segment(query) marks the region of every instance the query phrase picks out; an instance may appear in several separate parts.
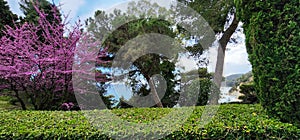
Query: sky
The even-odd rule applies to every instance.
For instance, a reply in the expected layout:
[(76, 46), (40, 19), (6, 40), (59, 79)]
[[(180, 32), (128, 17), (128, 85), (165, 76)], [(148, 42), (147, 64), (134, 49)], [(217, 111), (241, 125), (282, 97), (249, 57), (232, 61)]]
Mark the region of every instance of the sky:
[[(69, 20), (73, 21), (77, 21), (79, 19), (83, 21), (87, 18), (93, 16), (94, 12), (97, 10), (105, 10), (111, 8), (111, 7), (121, 3), (129, 0), (54, 0), (55, 5), (61, 4), (61, 11), (62, 11), (64, 15), (69, 15)], [(228, 44), (228, 51), (226, 51), (224, 71), (224, 76), (227, 76), (233, 74), (245, 73), (251, 70), (251, 65), (249, 61), (248, 60), (248, 54), (246, 53), (245, 42), (245, 36), (242, 31), (241, 23), (239, 27), (241, 31), (234, 34), (233, 36), (237, 39), (239, 43), (237, 44)], [(14, 13), (19, 15), (23, 15), (19, 8), (19, 3), (18, 5), (19, 0), (6, 0), (8, 3), (11, 9)], [(182, 62), (189, 65), (195, 65), (194, 63), (187, 58), (183, 58)], [(211, 51), (210, 57), (216, 57), (216, 53), (215, 55), (213, 51)], [(52, 0), (48, 0), (48, 1), (52, 3)], [(216, 48), (211, 48), (211, 50), (215, 49)]]

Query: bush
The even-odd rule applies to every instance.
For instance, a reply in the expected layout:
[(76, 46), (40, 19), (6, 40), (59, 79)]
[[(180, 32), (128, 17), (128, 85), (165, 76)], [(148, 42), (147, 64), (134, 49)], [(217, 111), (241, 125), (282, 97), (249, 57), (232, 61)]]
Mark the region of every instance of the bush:
[[(269, 117), (265, 114), (260, 105), (222, 105), (219, 110), (218, 114), (212, 119), (212, 121), (203, 128), (197, 126), (200, 122), (200, 116), (205, 107), (196, 107), (193, 113), (183, 125), (179, 126), (177, 130), (163, 139), (300, 139), (300, 129), (290, 124), (281, 122), (275, 119)], [(0, 131), (0, 139), (112, 139), (102, 133), (111, 130), (99, 130), (91, 126), (88, 120), (83, 116), (83, 112), (79, 111), (69, 111), (65, 112), (61, 111), (0, 111), (1, 122)], [(112, 110), (113, 113), (126, 121), (141, 123), (149, 123), (176, 109), (164, 108), (136, 108), (134, 109), (118, 109)], [(138, 130), (142, 137), (139, 139), (145, 139), (152, 133), (147, 130)], [(115, 121), (111, 119), (110, 128), (117, 128), (114, 130), (121, 130), (122, 126), (116, 125)], [(124, 138), (130, 139), (131, 135), (121, 131), (114, 132), (116, 134), (125, 135)], [(164, 132), (172, 129), (172, 128), (160, 128), (156, 131), (160, 132), (164, 129)], [(101, 112), (105, 114), (108, 110), (102, 110)], [(185, 108), (178, 108), (184, 110)], [(103, 116), (99, 116), (100, 119)], [(173, 122), (175, 120), (169, 120)]]
[(257, 103), (258, 101), (256, 93), (254, 86), (254, 84), (252, 83), (247, 83), (249, 84), (244, 84), (240, 85), (240, 93), (244, 94), (242, 95), (244, 96), (240, 96), (239, 99), (244, 100), (241, 102), (246, 103), (251, 103), (249, 104)]
[(252, 0), (235, 0), (238, 16), (244, 23), (243, 27), (245, 28), (247, 52), (249, 53), (249, 59), (253, 67), (254, 80), (258, 97), (262, 105), (267, 111), (269, 115), (280, 118), (283, 121), (297, 124), (300, 128), (300, 91), (299, 93), (300, 85), (300, 63), (299, 65), (300, 51), (299, 43), (300, 41), (300, 25), (299, 27), (300, 19), (300, 11), (299, 0), (284, 1), (278, 0), (266, 0), (262, 1)]
[[(198, 78), (194, 80), (189, 84), (187, 86), (187, 90), (183, 92), (181, 99), (179, 102), (179, 105), (182, 106), (191, 106), (195, 105), (191, 103), (191, 101), (195, 100), (196, 96), (198, 98), (196, 104), (198, 106), (202, 106), (207, 104), (208, 102), (209, 97), (212, 90), (212, 86), (213, 82), (211, 82), (211, 80), (207, 78)], [(198, 93), (198, 95), (194, 94), (197, 93)]]

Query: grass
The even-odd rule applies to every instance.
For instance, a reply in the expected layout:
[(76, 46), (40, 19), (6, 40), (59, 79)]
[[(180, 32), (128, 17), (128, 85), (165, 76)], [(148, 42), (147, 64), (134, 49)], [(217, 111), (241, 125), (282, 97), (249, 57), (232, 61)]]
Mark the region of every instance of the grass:
[(18, 106), (18, 103), (15, 104), (17, 105), (12, 105), (10, 102), (10, 100), (14, 99), (13, 98), (8, 96), (0, 96), (0, 110), (20, 110), (21, 108), (19, 104)]

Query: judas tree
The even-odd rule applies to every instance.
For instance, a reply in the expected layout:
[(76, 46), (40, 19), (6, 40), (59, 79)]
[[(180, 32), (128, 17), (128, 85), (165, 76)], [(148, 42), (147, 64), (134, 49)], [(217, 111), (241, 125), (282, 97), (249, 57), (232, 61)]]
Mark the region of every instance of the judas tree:
[[(62, 21), (58, 13), (54, 12), (52, 16), (59, 22), (52, 22), (47, 20), (47, 16), (44, 11), (35, 6), (35, 9), (38, 14), (38, 24), (30, 23), (26, 22), (22, 25), (14, 27), (7, 26), (3, 36), (0, 41), (0, 77), (6, 81), (1, 87), (3, 89), (8, 89), (13, 91), (15, 96), (20, 102), (23, 109), (27, 109), (23, 99), (28, 100), (36, 110), (49, 110), (58, 109), (64, 103), (72, 104), (75, 100), (74, 91), (72, 85), (72, 66), (74, 63), (75, 49), (79, 46), (82, 48), (90, 46), (97, 46), (96, 42), (87, 42), (82, 40), (91, 37), (87, 34), (81, 32), (81, 24), (79, 23), (71, 28), (67, 28), (67, 22)], [(87, 54), (85, 54), (86, 60), (93, 59)]]

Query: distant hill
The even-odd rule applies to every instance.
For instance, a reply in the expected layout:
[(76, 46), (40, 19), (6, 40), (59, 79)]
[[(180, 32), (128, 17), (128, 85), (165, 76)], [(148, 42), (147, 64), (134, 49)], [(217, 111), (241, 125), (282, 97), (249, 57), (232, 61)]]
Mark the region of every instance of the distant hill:
[(232, 74), (234, 75), (230, 75), (226, 77), (226, 80), (229, 81), (234, 80), (239, 78), (244, 74)]
[(234, 75), (230, 75), (226, 77), (225, 76), (226, 84), (225, 86), (230, 87), (236, 86), (234, 85), (237, 83), (237, 79), (241, 78), (243, 75), (244, 74), (232, 74)]
[(245, 74), (244, 74), (238, 78), (234, 80), (234, 85), (230, 87), (232, 87), (229, 92), (233, 92), (237, 90), (240, 85), (247, 83), (252, 83), (253, 81), (253, 76), (251, 71), (249, 72)]
[(243, 103), (257, 103), (258, 101), (257, 95), (256, 94), (254, 85), (252, 72), (247, 72), (249, 73), (244, 74), (239, 78), (235, 80), (236, 82), (234, 86), (229, 90), (229, 95), (233, 95), (238, 96), (238, 99), (241, 99)]

